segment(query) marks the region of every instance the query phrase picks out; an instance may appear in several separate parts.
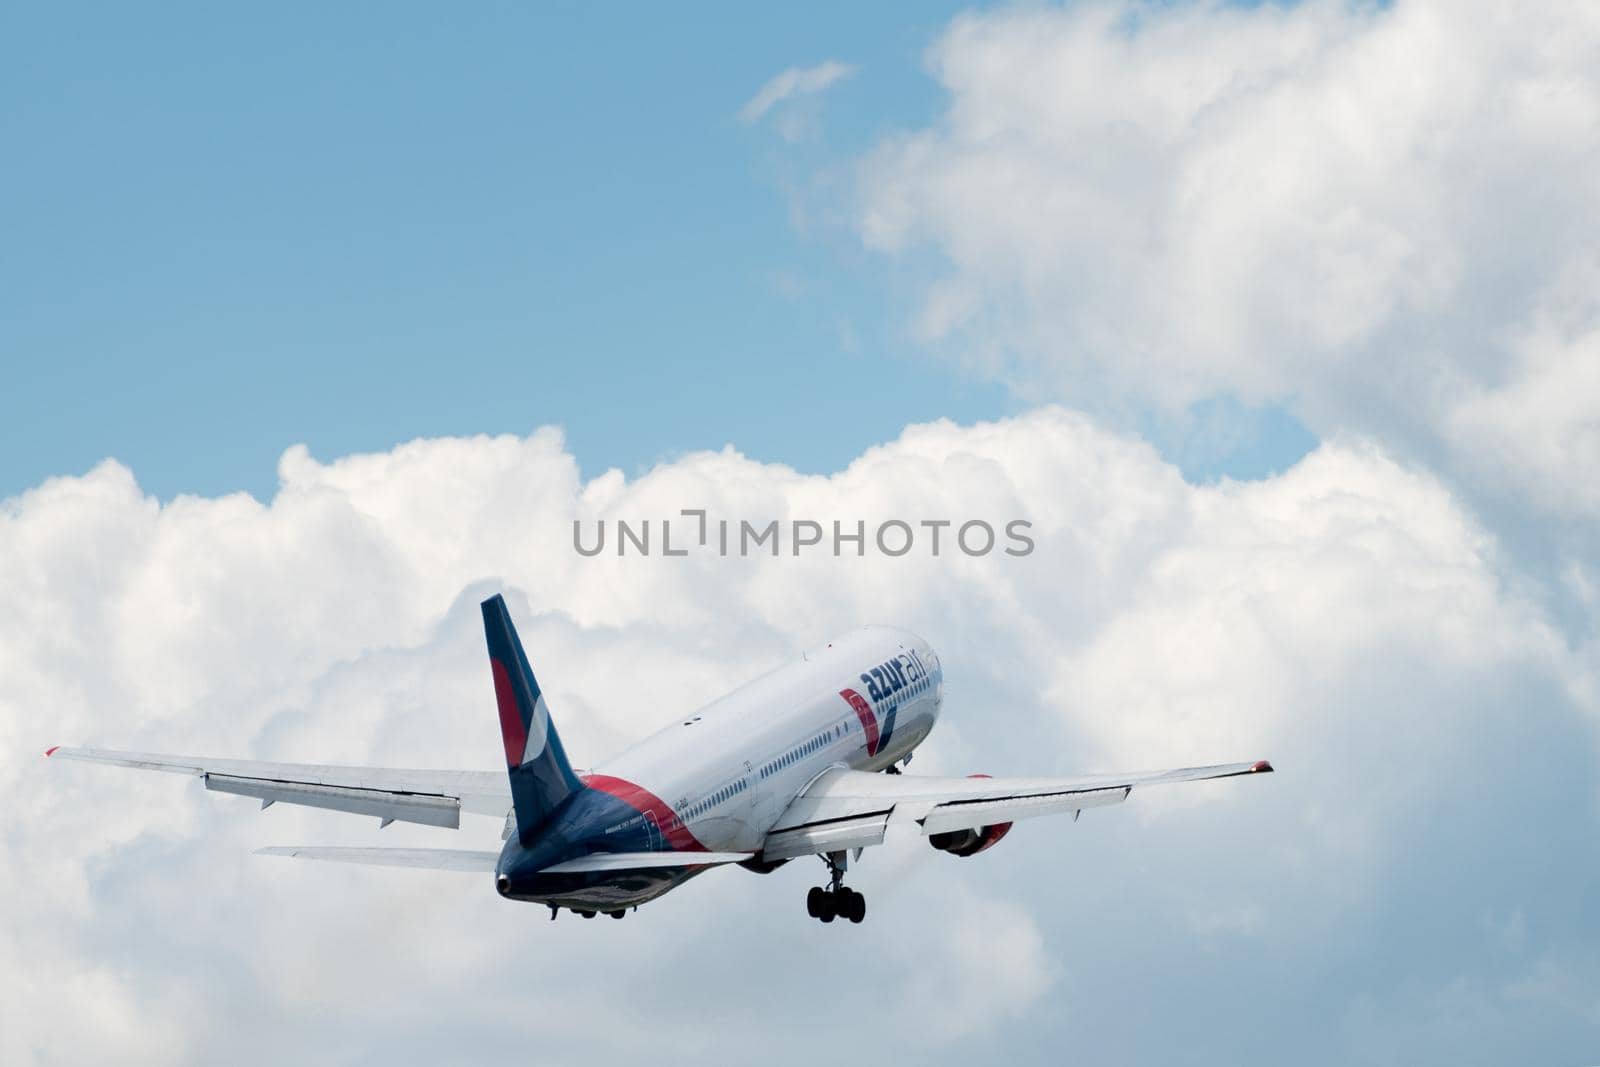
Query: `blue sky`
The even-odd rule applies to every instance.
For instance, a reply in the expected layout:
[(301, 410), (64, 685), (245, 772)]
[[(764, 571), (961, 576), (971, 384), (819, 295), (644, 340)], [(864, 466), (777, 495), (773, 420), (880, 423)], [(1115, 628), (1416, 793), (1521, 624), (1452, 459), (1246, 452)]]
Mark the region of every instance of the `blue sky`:
[[(5, 15), (0, 67), (7, 256), (0, 258), (0, 341), (8, 383), (0, 411), (0, 496), (115, 455), (159, 496), (248, 490), (265, 500), (276, 488), (276, 457), (296, 441), (323, 457), (383, 448), (422, 435), (517, 432), (559, 422), (588, 474), (616, 465), (632, 473), (675, 454), (732, 443), (755, 457), (828, 472), (915, 420), (991, 418), (1020, 408), (1003, 387), (926, 356), (906, 327), (917, 270), (864, 251), (845, 206), (811, 213), (809, 205), (850, 201), (851, 161), (891, 131), (930, 121), (945, 100), (922, 55), (957, 5), (925, 4), (915, 14), (846, 4), (611, 11), (485, 6), (446, 18), (427, 5), (227, 12), (197, 4), (146, 10), (37, 7)], [(816, 104), (814, 136), (792, 143), (767, 123), (740, 123), (738, 109), (778, 70), (834, 58), (858, 68)], [(1162, 441), (1192, 475), (1249, 474), (1285, 466), (1312, 442), (1293, 419), (1269, 410), (1243, 445), (1220, 453)]]
[[(990, 416), (1008, 408), (1004, 393), (913, 358), (897, 326), (882, 265), (852, 251), (840, 233), (797, 233), (783, 191), (826, 155), (858, 148), (895, 124), (925, 118), (938, 99), (918, 57), (952, 5), (928, 5), (916, 20), (846, 5), (611, 12), (498, 5), (444, 18), (430, 6), (231, 12), (192, 4), (150, 11), (37, 8), (8, 15), (0, 87), (12, 104), (0, 115), (9, 254), (0, 262), (0, 337), (8, 367), (0, 493), (118, 456), (158, 495), (243, 489), (270, 496), (278, 453), (300, 440), (322, 457), (381, 448), (420, 435), (525, 431), (560, 422), (587, 469), (637, 469), (667, 455), (734, 442), (754, 455), (829, 470), (913, 419)], [(862, 67), (826, 104), (826, 145), (788, 146), (767, 127), (741, 124), (737, 110), (775, 72), (837, 55)]]

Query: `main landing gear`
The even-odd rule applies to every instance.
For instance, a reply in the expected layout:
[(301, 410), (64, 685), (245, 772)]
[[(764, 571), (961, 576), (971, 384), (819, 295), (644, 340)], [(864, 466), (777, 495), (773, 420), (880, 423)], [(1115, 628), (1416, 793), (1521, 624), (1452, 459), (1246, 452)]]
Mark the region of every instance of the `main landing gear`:
[[(572, 909), (573, 913), (587, 919), (594, 919), (597, 914), (597, 910), (581, 909)], [(626, 913), (622, 910), (604, 912), (614, 919), (623, 919)], [(551, 921), (556, 920), (559, 910), (559, 905), (549, 904)]]
[(865, 915), (865, 901), (862, 894), (843, 885), (843, 878), (847, 864), (845, 852), (833, 852), (823, 858), (830, 868), (830, 884), (826, 887), (812, 887), (807, 894), (807, 915), (829, 924), (837, 917), (847, 919), (853, 923), (861, 923)]

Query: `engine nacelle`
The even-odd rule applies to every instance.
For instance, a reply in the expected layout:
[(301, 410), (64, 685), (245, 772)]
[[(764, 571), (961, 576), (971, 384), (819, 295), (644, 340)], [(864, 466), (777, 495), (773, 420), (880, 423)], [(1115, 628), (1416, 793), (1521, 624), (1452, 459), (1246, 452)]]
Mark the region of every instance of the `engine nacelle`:
[(973, 829), (968, 829), (930, 835), (928, 841), (933, 848), (963, 857), (971, 856), (990, 848), (1008, 833), (1013, 824), (1009, 822)]
[[(929, 842), (935, 849), (963, 857), (972, 856), (993, 846), (1009, 832), (1013, 824), (1008, 822), (974, 828), (929, 835)], [(979, 773), (967, 776), (974, 779), (988, 779), (991, 775)]]

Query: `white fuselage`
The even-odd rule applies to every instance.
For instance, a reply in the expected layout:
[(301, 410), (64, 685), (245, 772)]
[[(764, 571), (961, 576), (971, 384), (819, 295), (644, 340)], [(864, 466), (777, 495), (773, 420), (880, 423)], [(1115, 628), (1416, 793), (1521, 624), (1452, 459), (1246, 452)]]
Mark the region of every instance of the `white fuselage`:
[(636, 783), (666, 803), (704, 848), (721, 851), (755, 851), (788, 804), (823, 770), (839, 766), (868, 771), (882, 770), (907, 757), (930, 733), (942, 704), (942, 671), (936, 654), (922, 638), (901, 629), (873, 626), (853, 631), (745, 685), (654, 734), (591, 771)]

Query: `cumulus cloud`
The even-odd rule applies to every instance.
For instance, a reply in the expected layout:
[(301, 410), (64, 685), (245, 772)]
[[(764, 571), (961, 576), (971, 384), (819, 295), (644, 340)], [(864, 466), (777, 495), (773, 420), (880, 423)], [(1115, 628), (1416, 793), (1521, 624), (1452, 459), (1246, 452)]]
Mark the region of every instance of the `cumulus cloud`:
[[(740, 111), (739, 118), (748, 125), (759, 121), (776, 106), (805, 97), (819, 94), (855, 73), (856, 67), (832, 59), (811, 67), (796, 67), (788, 68), (765, 83)], [(785, 127), (785, 135), (790, 136), (799, 132), (798, 128)]]
[[(321, 463), (299, 447), (284, 454), (277, 496), (154, 500), (114, 461), (6, 501), (0, 520), (0, 744), (15, 756), (0, 766), (0, 1057), (13, 1064), (89, 1058), (212, 1061), (247, 1049), (314, 1062), (529, 1051), (553, 1063), (673, 1049), (717, 1062), (757, 1042), (779, 1064), (811, 1060), (819, 1019), (856, 1054), (966, 1063), (977, 1049), (1030, 1060), (1067, 1044), (1091, 1058), (1234, 1060), (1241, 1040), (1295, 1039), (1314, 1018), (1327, 1041), (1301, 1058), (1331, 1064), (1365, 1057), (1380, 1033), (1386, 1056), (1416, 1060), (1455, 1021), (1469, 1034), (1460, 1063), (1566, 1050), (1593, 1022), (1592, 1004), (1575, 995), (1600, 967), (1570, 946), (1594, 941), (1594, 919), (1565, 889), (1594, 836), (1591, 724), (1597, 708), (1594, 649), (1570, 643), (1504, 568), (1498, 544), (1442, 482), (1359, 441), (1329, 441), (1294, 469), (1256, 484), (1193, 487), (1146, 445), (1079, 415), (1051, 408), (992, 425), (917, 425), (831, 476), (805, 475), (728, 451), (687, 455), (630, 480), (615, 470), (584, 481), (558, 433), (423, 441)], [(1123, 808), (1019, 826), (1001, 848), (961, 862), (913, 840), (868, 853), (853, 876), (872, 902), (865, 926), (820, 928), (800, 907), (821, 867), (795, 863), (768, 877), (716, 871), (621, 923), (550, 922), (471, 877), (274, 862), (247, 854), (263, 843), (494, 845), (499, 823), (476, 819), (454, 834), (217, 798), (184, 779), (46, 762), (34, 755), (53, 742), (394, 765), (495, 767), (498, 744), (474, 601), (506, 589), (570, 752), (589, 763), (830, 634), (870, 620), (910, 625), (942, 650), (950, 683), (947, 716), (914, 771), (1046, 773), (1272, 756), (1283, 773), (1263, 780), (1148, 791)], [(1031, 556), (579, 558), (571, 546), (572, 520), (661, 517), (687, 507), (747, 518), (1029, 517), (1038, 546)], [(1515, 940), (1484, 917), (1517, 915)]]
[(1375, 5), (1331, 1), (1289, 5), (1094, 3), (962, 15), (929, 51), (929, 65), (950, 99), (938, 121), (884, 142), (862, 165), (861, 236), (870, 247), (909, 260), (931, 251), (934, 266), (916, 318), (919, 335), (1028, 396), (1061, 399), (1102, 412), (1151, 411), (1173, 418), (1211, 396), (1292, 407), (1318, 433), (1359, 432), (1437, 468), (1475, 498), (1592, 524), (1600, 517), (1600, 488), (1579, 473), (1600, 468), (1600, 340), (1594, 248), (1600, 243), (1600, 119), (1600, 9), (1588, 4), (1421, 0)]

